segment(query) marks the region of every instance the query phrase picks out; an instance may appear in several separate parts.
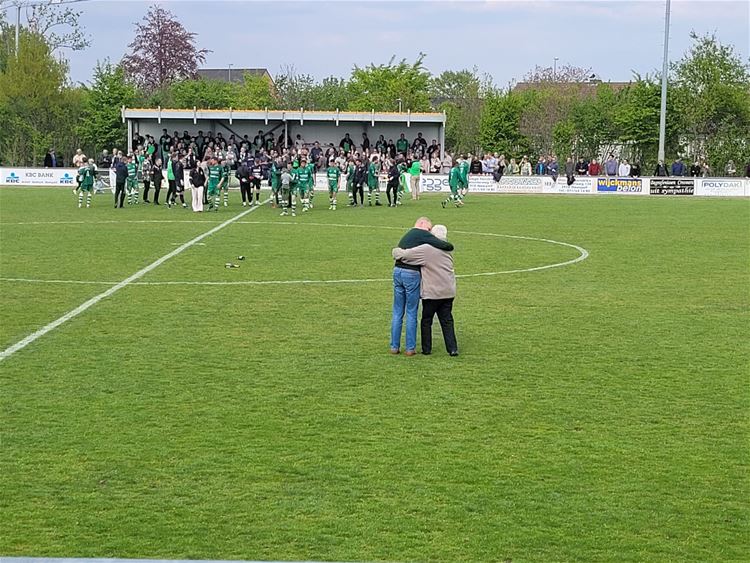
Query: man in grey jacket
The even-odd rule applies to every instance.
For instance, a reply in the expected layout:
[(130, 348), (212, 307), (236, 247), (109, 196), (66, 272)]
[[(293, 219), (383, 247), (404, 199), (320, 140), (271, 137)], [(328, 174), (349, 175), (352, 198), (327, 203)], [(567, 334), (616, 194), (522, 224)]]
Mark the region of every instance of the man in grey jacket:
[[(422, 353), (426, 355), (432, 354), (432, 327), (433, 319), (436, 313), (440, 322), (447, 351), (452, 356), (458, 356), (458, 348), (454, 328), (454, 322), (452, 314), (452, 307), (456, 292), (456, 282), (452, 254), (429, 244), (422, 244), (412, 248), (394, 248), (391, 253), (395, 259), (407, 264), (421, 267), (421, 284), (420, 293), (422, 300), (421, 337)], [(447, 240), (447, 228), (443, 225), (435, 225), (431, 231), (438, 239)]]

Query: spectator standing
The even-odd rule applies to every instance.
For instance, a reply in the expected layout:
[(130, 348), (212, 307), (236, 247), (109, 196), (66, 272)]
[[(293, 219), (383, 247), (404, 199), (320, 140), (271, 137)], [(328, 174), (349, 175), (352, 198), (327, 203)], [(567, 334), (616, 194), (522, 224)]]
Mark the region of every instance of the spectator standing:
[(588, 166), (588, 176), (599, 176), (601, 173), (601, 166), (595, 157), (591, 161)]
[(405, 139), (405, 134), (401, 133), (399, 138), (396, 143), (395, 147), (397, 153), (402, 155), (405, 157), (407, 153), (409, 147), (408, 140)]
[(346, 133), (344, 138), (339, 142), (339, 147), (346, 156), (351, 152), (354, 147), (354, 143), (351, 138), (349, 133)]
[(551, 159), (547, 165), (547, 174), (552, 177), (553, 183), (556, 183), (557, 179), (559, 175), (559, 165), (557, 161), (555, 156), (553, 155)]
[(582, 157), (580, 157), (577, 162), (576, 167), (576, 173), (580, 176), (584, 176), (588, 174), (588, 163), (586, 163)]
[(699, 177), (701, 173), (701, 167), (698, 161), (696, 160), (693, 165), (691, 165), (689, 172), (691, 177)]
[[(534, 174), (539, 175), (547, 175), (547, 167), (544, 158), (540, 156), (536, 165), (534, 169)], [(501, 155), (501, 159), (504, 166), (504, 157)]]
[(83, 154), (82, 149), (78, 148), (72, 160), (73, 168), (80, 168), (84, 166), (88, 161), (85, 155)]
[(708, 177), (710, 176), (712, 171), (711, 168), (708, 163), (704, 158), (701, 162), (701, 173), (702, 177)]
[(414, 200), (419, 200), (419, 186), (421, 169), (421, 165), (419, 160), (416, 158), (414, 158), (409, 169), (410, 177), (410, 186), (412, 198)]
[(446, 152), (441, 162), (441, 174), (449, 174), (451, 169), (453, 165), (453, 160), (450, 154)]
[(684, 176), (686, 171), (684, 164), (679, 157), (673, 163), (671, 167), (671, 176)]
[(613, 153), (609, 153), (609, 157), (605, 163), (604, 168), (605, 174), (610, 177), (618, 175), (618, 162), (614, 157)]
[(631, 168), (627, 160), (628, 159), (623, 159), (618, 168), (618, 176), (623, 178), (630, 177)]
[(567, 157), (565, 165), (565, 169), (566, 179), (567, 185), (569, 186), (573, 184), (575, 180), (575, 164), (573, 161), (572, 157)]
[(44, 161), (44, 168), (54, 168), (59, 166), (59, 160), (55, 152), (55, 148), (50, 148), (45, 156)]
[(144, 185), (143, 200), (142, 198), (143, 203), (150, 203), (148, 198), (150, 187), (151, 180), (152, 176), (152, 170), (153, 166), (149, 158), (145, 158), (141, 165), (141, 172), (143, 184)]
[(531, 176), (532, 171), (531, 169), (531, 165), (529, 161), (527, 156), (523, 156), (521, 163), (520, 170), (520, 172), (522, 176)]
[(431, 145), (427, 148), (427, 152), (428, 156), (432, 159), (435, 155), (435, 154), (440, 155), (440, 146), (437, 142), (437, 140), (433, 139)]
[(412, 149), (414, 153), (419, 155), (420, 157), (425, 154), (427, 147), (427, 141), (423, 137), (422, 133), (420, 131), (412, 144)]
[(750, 178), (750, 161), (749, 160), (746, 166), (745, 175), (746, 178)]
[(370, 141), (366, 132), (362, 132), (362, 142), (361, 146), (363, 153), (368, 154), (370, 150), (371, 146)]
[(469, 174), (482, 174), (483, 169), (482, 164), (483, 163), (479, 160), (478, 156), (475, 155), (471, 157), (471, 162), (469, 168)]
[(737, 170), (733, 160), (729, 160), (726, 165), (724, 171), (726, 176), (732, 177), (736, 175)]
[(669, 176), (669, 174), (666, 166), (662, 160), (659, 160), (659, 161), (655, 169), (654, 176), (661, 177), (665, 177)]
[(636, 162), (632, 164), (630, 171), (630, 176), (635, 178), (636, 177), (640, 177), (641, 175), (641, 166), (640, 164), (637, 160)]

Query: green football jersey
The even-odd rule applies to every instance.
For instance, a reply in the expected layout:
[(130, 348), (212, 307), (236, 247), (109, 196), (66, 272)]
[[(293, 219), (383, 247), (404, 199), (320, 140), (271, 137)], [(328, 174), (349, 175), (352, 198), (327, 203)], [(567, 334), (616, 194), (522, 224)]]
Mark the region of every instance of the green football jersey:
[(132, 180), (136, 178), (137, 176), (138, 165), (134, 162), (129, 162), (127, 165), (128, 174), (128, 178)]
[(452, 191), (458, 188), (461, 180), (461, 173), (457, 164), (450, 169), (449, 178), (449, 185)]
[(306, 166), (298, 168), (298, 179), (297, 179), (299, 187), (303, 189), (307, 189), (311, 187), (313, 182), (313, 176), (312, 165), (306, 165)]
[(465, 184), (468, 184), (468, 176), (470, 165), (468, 160), (464, 160), (459, 164), (460, 176), (461, 181)]
[(405, 139), (398, 139), (396, 143), (396, 146), (397, 152), (404, 153), (406, 153), (408, 149), (408, 141)]
[(340, 169), (336, 166), (329, 166), (327, 170), (327, 176), (329, 183), (338, 183), (341, 174)]
[(208, 178), (210, 183), (215, 185), (219, 183), (223, 175), (223, 167), (217, 164), (209, 167), (209, 173)]

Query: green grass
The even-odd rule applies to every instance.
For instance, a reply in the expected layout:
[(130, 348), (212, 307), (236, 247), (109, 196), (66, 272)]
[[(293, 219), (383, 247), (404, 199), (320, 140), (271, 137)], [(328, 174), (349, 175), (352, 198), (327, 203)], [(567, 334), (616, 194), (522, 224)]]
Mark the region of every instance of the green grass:
[[(528, 268), (576, 258), (574, 249), (532, 241), (462, 233), (493, 233), (545, 238), (581, 245), (592, 254), (582, 263), (544, 271), (460, 279), (454, 311), (461, 357), (446, 356), (437, 325), (432, 357), (388, 355), (391, 282), (290, 285), (130, 285), (0, 363), (0, 555), (367, 561), (746, 561), (750, 552), (749, 417), (750, 201), (694, 198), (475, 196), (461, 210), (441, 208), (434, 196), (397, 208), (327, 210), (320, 195), (316, 209), (293, 222), (265, 206), (172, 259), (138, 281), (195, 281), (389, 279), (391, 271), (390, 249), (419, 214), (448, 225), (458, 274)], [(118, 282), (239, 211), (236, 193), (230, 210), (201, 215), (160, 208), (111, 209), (108, 198), (96, 197), (92, 210), (76, 210), (69, 191), (0, 189), (0, 277)], [(4, 349), (109, 286), (1, 281), (0, 347)], [(239, 254), (248, 256), (238, 270), (223, 268)], [(118, 223), (165, 219), (190, 222)]]

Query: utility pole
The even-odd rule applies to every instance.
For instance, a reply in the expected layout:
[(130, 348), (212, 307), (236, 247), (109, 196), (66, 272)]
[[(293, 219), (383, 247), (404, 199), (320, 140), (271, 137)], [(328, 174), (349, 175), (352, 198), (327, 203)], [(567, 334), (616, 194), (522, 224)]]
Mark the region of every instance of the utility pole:
[(17, 59), (19, 55), (19, 46), (20, 26), (20, 22), (21, 6), (20, 2), (16, 4), (17, 14), (17, 18), (15, 32), (15, 53)]
[(668, 48), (669, 36), (670, 14), (670, 6), (671, 0), (666, 0), (665, 26), (664, 35), (664, 45), (663, 64), (661, 86), (661, 103), (660, 112), (659, 133), (658, 160), (663, 162), (665, 158), (665, 140), (666, 118), (667, 89), (668, 75)]
[(233, 64), (231, 63), (229, 63), (228, 66), (228, 82), (232, 83), (231, 82), (231, 72)]
[(557, 62), (559, 59), (559, 57), (554, 57), (553, 68), (553, 81), (556, 81), (556, 74)]

